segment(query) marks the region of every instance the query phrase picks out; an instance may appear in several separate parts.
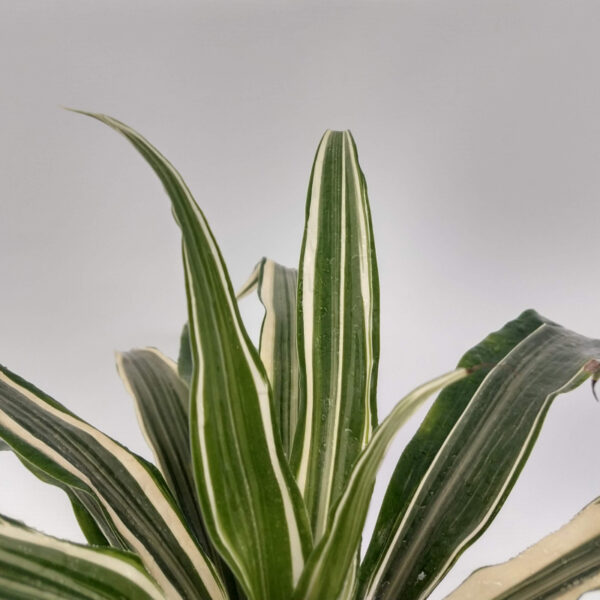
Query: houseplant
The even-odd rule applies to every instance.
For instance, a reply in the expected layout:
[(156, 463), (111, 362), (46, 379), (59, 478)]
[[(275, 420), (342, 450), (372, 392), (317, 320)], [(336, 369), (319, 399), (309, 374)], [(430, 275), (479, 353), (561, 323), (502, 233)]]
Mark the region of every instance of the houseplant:
[[(263, 258), (236, 299), (221, 253), (203, 215), (176, 169), (143, 138), (124, 124), (104, 115), (86, 113), (123, 134), (154, 169), (171, 199), (174, 217), (181, 229), (189, 325), (184, 327), (177, 364), (150, 347), (117, 355), (117, 367), (136, 404), (142, 429), (156, 457), (156, 468), (88, 424), (41, 391), (3, 366), (0, 371), (0, 436), (30, 471), (67, 492), (89, 547), (58, 540), (4, 517), (0, 517), (0, 595), (5, 598), (248, 598), (259, 600), (426, 598), (460, 554), (492, 521), (519, 475), (554, 397), (599, 374), (600, 343), (564, 329), (529, 309), (463, 355), (457, 369), (424, 384), (405, 396), (378, 426), (376, 392), (379, 339), (378, 276), (366, 185), (350, 132), (326, 132), (318, 148), (309, 183), (305, 230), (298, 272)], [(573, 598), (600, 585), (600, 506), (596, 500), (563, 529), (506, 565), (477, 572), (451, 598)], [(400, 459), (387, 491), (372, 539), (362, 559), (359, 554), (361, 535), (377, 469), (394, 434), (423, 401), (443, 389)], [(240, 317), (237, 300), (256, 290), (266, 310), (258, 350), (252, 345)]]

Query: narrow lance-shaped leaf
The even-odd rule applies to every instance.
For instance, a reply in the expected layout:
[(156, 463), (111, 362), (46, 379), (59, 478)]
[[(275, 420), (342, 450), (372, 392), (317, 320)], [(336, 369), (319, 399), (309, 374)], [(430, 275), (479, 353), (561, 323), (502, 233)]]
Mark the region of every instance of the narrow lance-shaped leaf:
[(379, 349), (379, 297), (377, 267), (365, 180), (359, 166), (355, 145), (350, 132), (327, 131), (320, 144), (313, 167), (308, 192), (305, 229), (299, 268), (298, 309), (298, 346), (300, 365), (301, 389), (305, 391), (301, 404), (301, 419), (294, 444), (292, 463), (308, 509), (314, 536), (317, 541), (324, 531), (329, 511), (343, 490), (355, 460), (368, 441), (376, 421), (376, 384)]
[(165, 595), (144, 569), (138, 557), (132, 554), (105, 548), (93, 548), (60, 540), (33, 530), (5, 517), (0, 517), (0, 594), (2, 598), (16, 600), (164, 600)]
[(190, 448), (189, 413), (189, 388), (178, 374), (176, 364), (154, 348), (145, 348), (117, 354), (117, 367), (127, 389), (134, 399), (139, 422), (143, 433), (169, 486), (187, 522), (203, 549), (213, 562), (233, 597), (238, 595), (233, 577), (210, 541), (196, 496)]
[(160, 585), (169, 599), (185, 598), (224, 599), (223, 587), (211, 563), (198, 546), (184, 523), (160, 474), (150, 465), (107, 436), (78, 418), (41, 391), (9, 371), (2, 367), (0, 371), (0, 435), (26, 463), (77, 491), (93, 497), (127, 546), (141, 557), (144, 564)]
[(191, 443), (197, 489), (205, 521), (212, 540), (250, 597), (255, 599), (288, 600), (304, 566), (304, 560), (311, 546), (310, 531), (302, 499), (285, 459), (279, 438), (275, 430), (270, 389), (263, 365), (244, 328), (224, 262), (206, 220), (181, 177), (169, 162), (141, 136), (120, 122), (103, 115), (90, 115), (107, 124), (124, 135), (144, 157), (159, 177), (171, 199), (174, 215), (182, 231), (191, 346), (194, 367), (191, 385)]
[(600, 499), (596, 499), (559, 530), (546, 537), (516, 557), (502, 564), (480, 569), (475, 572), (452, 593), (445, 600), (537, 600), (548, 598), (555, 600), (577, 600), (586, 592), (600, 588)]
[(297, 270), (285, 267), (264, 257), (257, 265), (249, 280), (238, 293), (238, 300), (242, 298), (256, 289), (259, 297), (265, 309), (265, 314), (261, 328), (259, 352), (272, 388), (277, 424), (286, 457), (290, 457), (299, 415), (299, 371), (297, 347)]
[(571, 389), (591, 374), (590, 366), (600, 354), (600, 341), (588, 339), (544, 320), (533, 311), (527, 311), (466, 354), (459, 364), (465, 368), (478, 363), (498, 363), (485, 377), (475, 375), (442, 393), (401, 457), (386, 494), (370, 545), (361, 568), (361, 584), (357, 598), (389, 600), (401, 597), (405, 600), (425, 599), (462, 552), (483, 533), (503, 504), (525, 463), (538, 435), (545, 416), (555, 396)]
[(360, 455), (351, 473), (347, 486), (330, 516), (325, 533), (308, 560), (305, 570), (294, 596), (294, 600), (311, 600), (319, 598), (338, 598), (347, 582), (346, 575), (351, 570), (359, 546), (377, 472), (387, 450), (395, 434), (421, 404), (437, 391), (464, 378), (470, 372), (466, 369), (459, 369), (435, 379), (417, 388), (401, 400), (387, 417), (375, 431), (370, 442)]

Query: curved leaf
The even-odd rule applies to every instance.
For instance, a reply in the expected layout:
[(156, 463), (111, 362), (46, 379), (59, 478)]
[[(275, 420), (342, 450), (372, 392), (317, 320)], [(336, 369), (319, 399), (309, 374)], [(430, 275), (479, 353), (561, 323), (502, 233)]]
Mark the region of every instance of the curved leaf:
[(559, 530), (546, 537), (516, 557), (502, 564), (483, 568), (476, 571), (445, 599), (447, 600), (539, 600), (545, 598), (551, 598), (557, 600), (577, 600), (583, 593), (600, 588), (600, 499), (596, 499)]
[(295, 592), (294, 600), (310, 600), (324, 598), (338, 598), (348, 584), (347, 573), (352, 571), (355, 557), (359, 546), (377, 472), (388, 448), (395, 434), (421, 404), (437, 391), (462, 379), (470, 372), (466, 369), (459, 369), (435, 379), (417, 388), (403, 398), (375, 431), (370, 442), (360, 455), (352, 471), (347, 485), (338, 503), (330, 516), (325, 533), (308, 560), (305, 571)]
[(232, 598), (240, 596), (233, 577), (210, 541), (196, 496), (190, 445), (189, 416), (189, 388), (178, 374), (176, 364), (154, 348), (145, 348), (117, 354), (117, 367), (127, 389), (134, 400), (141, 429), (172, 492), (187, 522), (203, 549), (215, 565)]
[(258, 600), (288, 600), (304, 566), (304, 560), (312, 544), (305, 508), (284, 456), (279, 438), (274, 428), (272, 398), (263, 365), (244, 328), (225, 264), (204, 216), (178, 172), (156, 149), (131, 128), (105, 115), (89, 114), (124, 135), (144, 157), (161, 180), (171, 200), (174, 216), (182, 231), (191, 348), (194, 367), (191, 384), (191, 442), (196, 484), (204, 518), (212, 541), (231, 568), (249, 596)]
[(249, 280), (237, 294), (238, 300), (256, 289), (260, 300), (266, 310), (261, 329), (259, 352), (272, 388), (275, 407), (276, 422), (286, 457), (290, 457), (299, 416), (299, 369), (297, 347), (297, 304), (296, 300), (297, 290), (297, 270), (285, 267), (265, 257), (257, 265)]
[(105, 548), (92, 548), (64, 541), (35, 531), (5, 517), (0, 517), (0, 594), (4, 599), (17, 600), (164, 600), (163, 592), (145, 571), (136, 555)]
[(0, 434), (19, 456), (52, 479), (58, 480), (72, 488), (80, 501), (86, 494), (94, 499), (110, 520), (111, 525), (128, 547), (139, 555), (148, 570), (160, 584), (169, 598), (188, 598), (225, 599), (223, 587), (209, 559), (204, 555), (187, 529), (159, 473), (147, 463), (110, 438), (78, 418), (41, 391), (3, 367), (0, 370)]
[(388, 489), (360, 574), (359, 598), (385, 600), (400, 597), (404, 600), (425, 599), (462, 552), (482, 534), (503, 504), (525, 463), (538, 435), (547, 411), (556, 395), (572, 389), (591, 374), (588, 363), (600, 355), (600, 341), (589, 339), (548, 322), (533, 311), (527, 311), (466, 354), (458, 365), (465, 367), (485, 363), (498, 363), (486, 374), (475, 375), (442, 393), (400, 459)]

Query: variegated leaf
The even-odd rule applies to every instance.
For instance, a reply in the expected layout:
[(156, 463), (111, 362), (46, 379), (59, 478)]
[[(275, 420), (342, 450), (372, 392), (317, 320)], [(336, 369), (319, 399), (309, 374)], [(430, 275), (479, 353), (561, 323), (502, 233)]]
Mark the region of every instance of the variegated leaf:
[(462, 552), (480, 536), (500, 509), (523, 467), (534, 444), (550, 405), (556, 396), (571, 389), (590, 376), (594, 359), (600, 357), (600, 341), (586, 338), (547, 321), (532, 311), (528, 311), (467, 353), (460, 362), (460, 366), (469, 367), (475, 364), (497, 364), (484, 376), (483, 372), (455, 385), (441, 394), (401, 458), (389, 486), (360, 574), (361, 583), (357, 597), (362, 600), (425, 599)]
[(212, 540), (250, 597), (257, 600), (288, 600), (303, 568), (305, 558), (311, 547), (310, 529), (302, 499), (285, 459), (279, 437), (274, 428), (273, 408), (269, 385), (262, 363), (244, 328), (226, 267), (205, 218), (179, 174), (159, 152), (131, 128), (105, 115), (90, 115), (105, 123), (125, 136), (143, 156), (158, 175), (171, 199), (173, 212), (182, 232), (191, 348), (194, 367), (191, 384), (191, 442), (197, 488), (203, 515)]
[(239, 598), (239, 592), (231, 573), (210, 541), (196, 497), (190, 446), (189, 413), (189, 392), (187, 384), (178, 375), (176, 364), (154, 348), (145, 348), (117, 354), (117, 367), (128, 391), (134, 399), (140, 427), (155, 457), (160, 470), (167, 482), (188, 524), (205, 552), (211, 559), (228, 589), (230, 598)]
[[(94, 499), (94, 504), (128, 547), (139, 555), (147, 569), (155, 578), (169, 599), (225, 599), (223, 587), (210, 561), (197, 545), (182, 519), (159, 473), (150, 465), (107, 436), (75, 416), (54, 400), (7, 369), (0, 367), (0, 435), (26, 463), (34, 465), (35, 470), (45, 472), (50, 480), (58, 480), (72, 489), (81, 502), (87, 496)], [(91, 514), (92, 504), (85, 504), (85, 508)], [(108, 537), (110, 532), (101, 532)]]
[(285, 455), (290, 457), (299, 415), (299, 370), (297, 348), (297, 301), (297, 270), (285, 267), (264, 257), (258, 264), (247, 282), (237, 294), (239, 300), (256, 289), (260, 300), (265, 308), (265, 314), (261, 328), (259, 352), (273, 391), (276, 422), (281, 438)]
[(312, 170), (308, 193), (306, 220), (299, 270), (298, 307), (298, 347), (302, 390), (300, 422), (294, 445), (292, 463), (309, 512), (314, 537), (317, 541), (324, 532), (329, 511), (345, 487), (352, 467), (362, 449), (366, 446), (376, 422), (376, 400), (375, 395), (379, 349), (379, 296), (377, 268), (365, 179), (360, 169), (355, 145), (350, 132), (327, 131), (320, 143)]
[(337, 599), (344, 591), (344, 587), (349, 585), (347, 574), (352, 571), (355, 557), (359, 546), (377, 472), (387, 450), (395, 434), (420, 405), (432, 395), (444, 387), (463, 379), (470, 372), (466, 369), (459, 369), (435, 379), (419, 387), (402, 399), (388, 416), (375, 431), (370, 442), (360, 455), (352, 471), (347, 485), (339, 501), (330, 515), (324, 535), (309, 558), (305, 570), (294, 596), (294, 600)]
[(501, 564), (480, 569), (474, 573), (451, 594), (445, 600), (540, 600), (544, 599), (563, 600), (577, 600), (585, 592), (600, 589), (600, 499), (596, 499), (559, 530), (549, 535), (511, 560)]
[(165, 600), (163, 592), (144, 569), (137, 556), (113, 549), (84, 546), (57, 539), (33, 530), (5, 517), (0, 517), (0, 597), (9, 600)]

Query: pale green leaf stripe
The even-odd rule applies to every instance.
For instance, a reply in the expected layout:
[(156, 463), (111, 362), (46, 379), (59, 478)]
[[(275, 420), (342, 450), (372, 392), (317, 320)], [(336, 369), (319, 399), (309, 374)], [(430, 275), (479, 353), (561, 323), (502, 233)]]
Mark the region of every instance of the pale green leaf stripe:
[[(589, 363), (600, 355), (600, 341), (589, 339), (553, 324), (546, 323), (531, 310), (477, 347), (468, 355), (470, 360), (505, 352), (507, 341), (534, 326), (533, 331), (512, 348), (485, 377), (474, 391), (466, 381), (442, 394), (415, 437), (420, 441), (405, 451), (409, 457), (421, 453), (413, 465), (402, 457), (385, 498), (375, 531), (361, 568), (361, 585), (357, 596), (362, 599), (390, 600), (401, 597), (405, 600), (420, 600), (428, 596), (464, 549), (482, 534), (499, 510), (523, 467), (534, 444), (546, 414), (554, 398), (578, 385), (590, 375)], [(440, 445), (435, 439), (438, 434), (445, 436)]]
[(237, 597), (238, 593), (231, 574), (211, 542), (197, 501), (190, 446), (189, 415), (189, 388), (178, 374), (177, 365), (155, 348), (145, 348), (117, 354), (117, 368), (126, 388), (134, 400), (141, 429), (172, 492), (187, 522), (202, 548), (212, 561), (232, 596)]
[(191, 387), (191, 440), (196, 482), (203, 515), (212, 540), (252, 599), (288, 600), (304, 566), (304, 560), (311, 546), (310, 529), (301, 496), (286, 462), (274, 425), (272, 402), (268, 381), (258, 354), (244, 329), (226, 267), (205, 218), (181, 177), (169, 162), (141, 136), (120, 122), (103, 115), (91, 115), (124, 135), (144, 157), (159, 177), (171, 199), (174, 215), (182, 230), (191, 345), (194, 368)]
[(439, 390), (464, 378), (470, 372), (466, 369), (458, 369), (418, 387), (400, 401), (388, 416), (375, 431), (370, 442), (360, 455), (351, 473), (347, 486), (330, 516), (325, 533), (308, 560), (305, 570), (294, 596), (294, 600), (332, 599), (337, 598), (343, 590), (348, 572), (352, 570), (353, 563), (358, 549), (378, 469), (394, 436), (399, 429), (422, 403)]
[(19, 455), (52, 478), (93, 495), (128, 547), (139, 555), (147, 569), (158, 582), (169, 599), (225, 599), (223, 588), (210, 562), (204, 555), (189, 532), (159, 474), (141, 459), (107, 436), (81, 420), (42, 392), (6, 369), (0, 368), (0, 434)]
[(144, 570), (137, 556), (107, 548), (92, 548), (64, 541), (35, 531), (7, 518), (0, 517), (0, 597), (12, 600), (164, 600), (165, 596), (158, 586)]
[(600, 499), (596, 499), (559, 530), (546, 537), (516, 557), (502, 564), (484, 568), (475, 572), (458, 587), (446, 600), (542, 600), (551, 598), (555, 600), (577, 600), (583, 593), (600, 588)]
[(286, 457), (290, 457), (299, 416), (299, 369), (297, 347), (297, 270), (285, 267), (267, 258), (263, 258), (256, 267), (249, 280), (238, 293), (238, 300), (256, 289), (260, 300), (265, 308), (265, 314), (261, 328), (259, 353), (272, 388), (277, 424)]
[(300, 260), (298, 298), (298, 338), (301, 384), (303, 390), (301, 423), (295, 442), (292, 462), (308, 509), (314, 536), (317, 541), (324, 531), (329, 510), (344, 488), (355, 460), (368, 441), (376, 421), (376, 380), (379, 351), (379, 293), (376, 260), (365, 180), (359, 166), (356, 149), (350, 132), (327, 131), (320, 144), (314, 163), (309, 186), (305, 229)]

